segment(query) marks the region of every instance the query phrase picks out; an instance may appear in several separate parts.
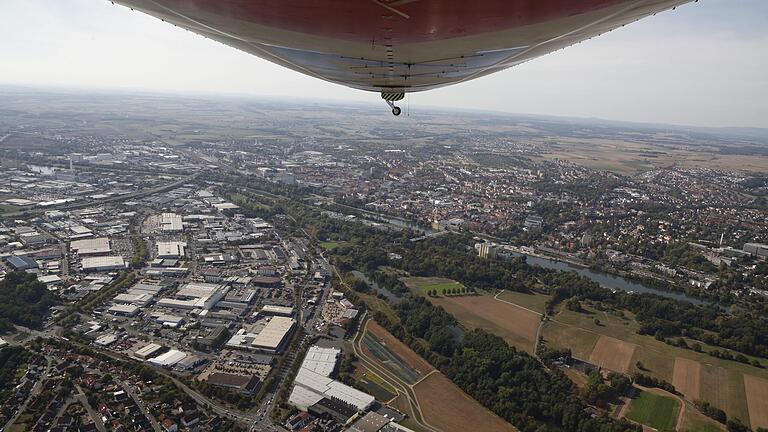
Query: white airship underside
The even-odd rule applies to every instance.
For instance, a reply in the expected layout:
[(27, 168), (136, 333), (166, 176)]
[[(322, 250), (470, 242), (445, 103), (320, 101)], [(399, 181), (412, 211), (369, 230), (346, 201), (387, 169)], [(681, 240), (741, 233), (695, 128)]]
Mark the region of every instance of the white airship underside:
[(466, 81), (502, 70), (604, 33), (653, 14), (687, 3), (692, 0), (326, 0), (114, 0), (121, 4), (307, 75), (353, 88), (380, 93), (398, 115), (400, 111), (392, 102), (402, 99), (405, 93), (422, 91)]

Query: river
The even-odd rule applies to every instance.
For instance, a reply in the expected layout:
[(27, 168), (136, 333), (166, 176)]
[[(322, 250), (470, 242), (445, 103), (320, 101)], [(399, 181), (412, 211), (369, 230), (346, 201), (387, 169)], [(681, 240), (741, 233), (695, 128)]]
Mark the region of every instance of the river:
[(545, 268), (563, 271), (574, 271), (581, 275), (590, 279), (605, 288), (633, 293), (642, 293), (655, 294), (664, 297), (683, 301), (687, 301), (697, 305), (709, 304), (710, 302), (682, 293), (662, 290), (650, 287), (638, 282), (630, 280), (626, 278), (578, 266), (562, 261), (519, 253), (511, 252), (514, 256), (526, 256), (527, 263)]

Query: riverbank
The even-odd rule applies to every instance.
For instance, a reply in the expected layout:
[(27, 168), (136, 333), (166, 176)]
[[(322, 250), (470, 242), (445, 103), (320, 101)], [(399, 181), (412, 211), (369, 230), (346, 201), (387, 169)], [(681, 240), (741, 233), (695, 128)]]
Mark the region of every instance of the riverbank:
[(580, 262), (551, 257), (537, 252), (531, 248), (523, 247), (506, 246), (505, 249), (511, 254), (517, 256), (526, 256), (528, 263), (550, 269), (562, 271), (573, 271), (585, 277), (614, 292), (621, 291), (632, 293), (638, 293), (653, 294), (682, 301), (687, 301), (696, 305), (717, 304), (715, 302), (692, 296), (688, 294), (675, 291), (664, 290), (648, 286), (640, 282), (618, 275), (602, 271), (595, 270)]

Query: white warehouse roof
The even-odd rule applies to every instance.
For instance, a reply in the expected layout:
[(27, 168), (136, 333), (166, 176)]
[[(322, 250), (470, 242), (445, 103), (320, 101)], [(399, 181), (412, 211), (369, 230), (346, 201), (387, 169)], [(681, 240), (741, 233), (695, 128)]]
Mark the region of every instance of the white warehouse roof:
[(98, 257), (88, 257), (82, 259), (82, 269), (85, 271), (90, 270), (113, 269), (118, 269), (125, 268), (126, 264), (124, 258), (120, 256), (102, 256)]
[(163, 213), (161, 216), (161, 221), (160, 223), (162, 231), (173, 232), (182, 231), (183, 229), (182, 217), (180, 215), (173, 213)]
[(77, 252), (80, 255), (99, 254), (112, 252), (109, 239), (105, 237), (100, 238), (90, 239), (72, 241), (70, 244), (70, 249)]
[(144, 359), (149, 357), (158, 351), (163, 347), (156, 343), (150, 343), (135, 352), (135, 355), (140, 358)]
[(177, 350), (173, 349), (154, 358), (149, 359), (148, 362), (162, 367), (168, 367), (172, 366), (177, 363), (183, 359), (187, 356), (184, 352)]
[(283, 340), (293, 327), (296, 321), (291, 318), (279, 316), (274, 316), (254, 339), (252, 345), (256, 347), (271, 349), (277, 349)]
[(342, 350), (335, 348), (322, 348), (318, 346), (311, 346), (307, 352), (301, 367), (311, 370), (328, 378), (334, 370)]
[(291, 307), (286, 306), (270, 305), (264, 305), (261, 310), (261, 313), (265, 314), (280, 315), (289, 316), (293, 315), (294, 309)]
[(157, 242), (157, 248), (158, 252), (157, 256), (161, 258), (184, 257), (187, 243), (183, 242), (173, 241), (169, 241), (167, 242)]
[[(330, 399), (338, 399), (355, 407), (360, 411), (368, 409), (374, 401), (374, 397), (337, 381), (331, 379), (306, 368), (302, 365), (294, 381), (295, 385), (294, 392), (298, 387), (303, 399), (307, 400), (306, 390), (313, 392), (322, 397)], [(296, 406), (304, 411), (308, 407)]]

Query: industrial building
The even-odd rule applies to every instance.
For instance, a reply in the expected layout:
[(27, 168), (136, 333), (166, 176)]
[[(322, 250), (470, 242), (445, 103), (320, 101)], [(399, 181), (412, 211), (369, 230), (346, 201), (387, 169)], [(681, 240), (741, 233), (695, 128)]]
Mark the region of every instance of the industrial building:
[(280, 316), (276, 316), (271, 318), (262, 331), (256, 336), (251, 344), (256, 350), (272, 353), (280, 353), (287, 343), (294, 328), (296, 323), (295, 319)]
[(161, 216), (160, 227), (163, 232), (181, 232), (183, 229), (183, 225), (182, 218), (180, 215), (173, 213), (163, 213)]
[(111, 247), (110, 240), (105, 237), (100, 238), (90, 239), (72, 241), (70, 244), (70, 250), (82, 256), (85, 255), (96, 255), (107, 254), (111, 252)]
[(94, 341), (95, 344), (104, 347), (106, 347), (114, 343), (118, 340), (118, 337), (114, 334), (109, 333), (111, 334), (106, 334), (99, 337)]
[(154, 295), (144, 293), (142, 294), (138, 294), (122, 293), (124, 294), (119, 294), (113, 299), (117, 303), (128, 304), (132, 304), (140, 307), (144, 307), (150, 303)]
[(131, 305), (121, 305), (117, 304), (119, 305), (114, 305), (108, 309), (108, 312), (114, 315), (126, 316), (130, 317), (134, 316), (138, 313), (139, 309), (138, 307)]
[(542, 228), (544, 221), (542, 217), (535, 215), (528, 215), (524, 222), (524, 226), (527, 228), (531, 228), (538, 229)]
[(151, 343), (138, 350), (133, 354), (140, 359), (145, 360), (154, 356), (160, 352), (163, 348), (162, 346), (156, 343)]
[(207, 383), (213, 385), (236, 390), (245, 395), (251, 395), (256, 393), (261, 385), (261, 381), (256, 376), (252, 375), (249, 376), (218, 372), (214, 372), (208, 376)]
[(264, 305), (261, 310), (260, 313), (264, 315), (281, 316), (290, 317), (294, 314), (294, 309), (293, 307), (273, 305)]
[(254, 350), (268, 354), (275, 354), (281, 352), (286, 346), (295, 327), (296, 321), (291, 318), (279, 316), (275, 316), (258, 322), (249, 329), (244, 328), (240, 330), (225, 344), (230, 348)]
[(498, 245), (491, 243), (482, 243), (478, 245), (478, 254), (479, 258), (486, 259), (494, 259), (497, 255), (498, 249)]
[(123, 257), (119, 256), (100, 256), (96, 257), (87, 257), (82, 259), (81, 268), (83, 272), (101, 272), (125, 269), (128, 266)]
[(351, 425), (347, 432), (413, 432), (412, 430), (394, 422), (394, 420), (386, 415), (382, 415), (376, 412), (371, 411)]
[(184, 323), (184, 317), (174, 316), (176, 315), (162, 314), (152, 314), (156, 322), (166, 327), (175, 328)]
[(158, 366), (166, 368), (171, 367), (183, 359), (187, 356), (184, 352), (178, 350), (172, 349), (154, 358), (147, 359), (148, 363)]
[(294, 381), (294, 387), (289, 398), (289, 403), (303, 411), (320, 411), (331, 414), (335, 417), (350, 417), (356, 413), (369, 409), (374, 402), (374, 397), (330, 378), (326, 374), (335, 369), (338, 358), (338, 350), (328, 350), (313, 345), (308, 352), (312, 352), (312, 356), (307, 356), (301, 366)]
[(748, 243), (744, 245), (743, 250), (749, 253), (754, 256), (765, 258), (768, 258), (768, 245), (764, 244), (754, 243)]
[(155, 297), (163, 287), (159, 285), (155, 285), (142, 283), (138, 283), (125, 292), (126, 293), (119, 294), (113, 299), (116, 303), (129, 304), (140, 307), (146, 307)]
[(157, 257), (165, 259), (168, 258), (183, 258), (186, 254), (187, 242), (169, 241), (167, 242), (157, 242)]
[(185, 267), (162, 267), (158, 268), (151, 268), (146, 270), (145, 273), (148, 277), (182, 277), (186, 275), (189, 271), (189, 269)]
[(16, 271), (24, 271), (38, 268), (38, 263), (33, 259), (29, 257), (25, 256), (9, 256), (6, 260), (9, 265)]
[(341, 350), (337, 348), (324, 348), (317, 346), (311, 346), (308, 350), (302, 364), (302, 368), (306, 368), (324, 376), (329, 377), (333, 374), (341, 354)]
[(158, 301), (156, 305), (176, 309), (183, 309), (187, 310), (196, 309), (201, 309), (208, 310), (214, 307), (226, 294), (229, 289), (227, 285), (221, 284), (198, 283), (194, 282), (183, 285), (172, 298), (165, 298)]

